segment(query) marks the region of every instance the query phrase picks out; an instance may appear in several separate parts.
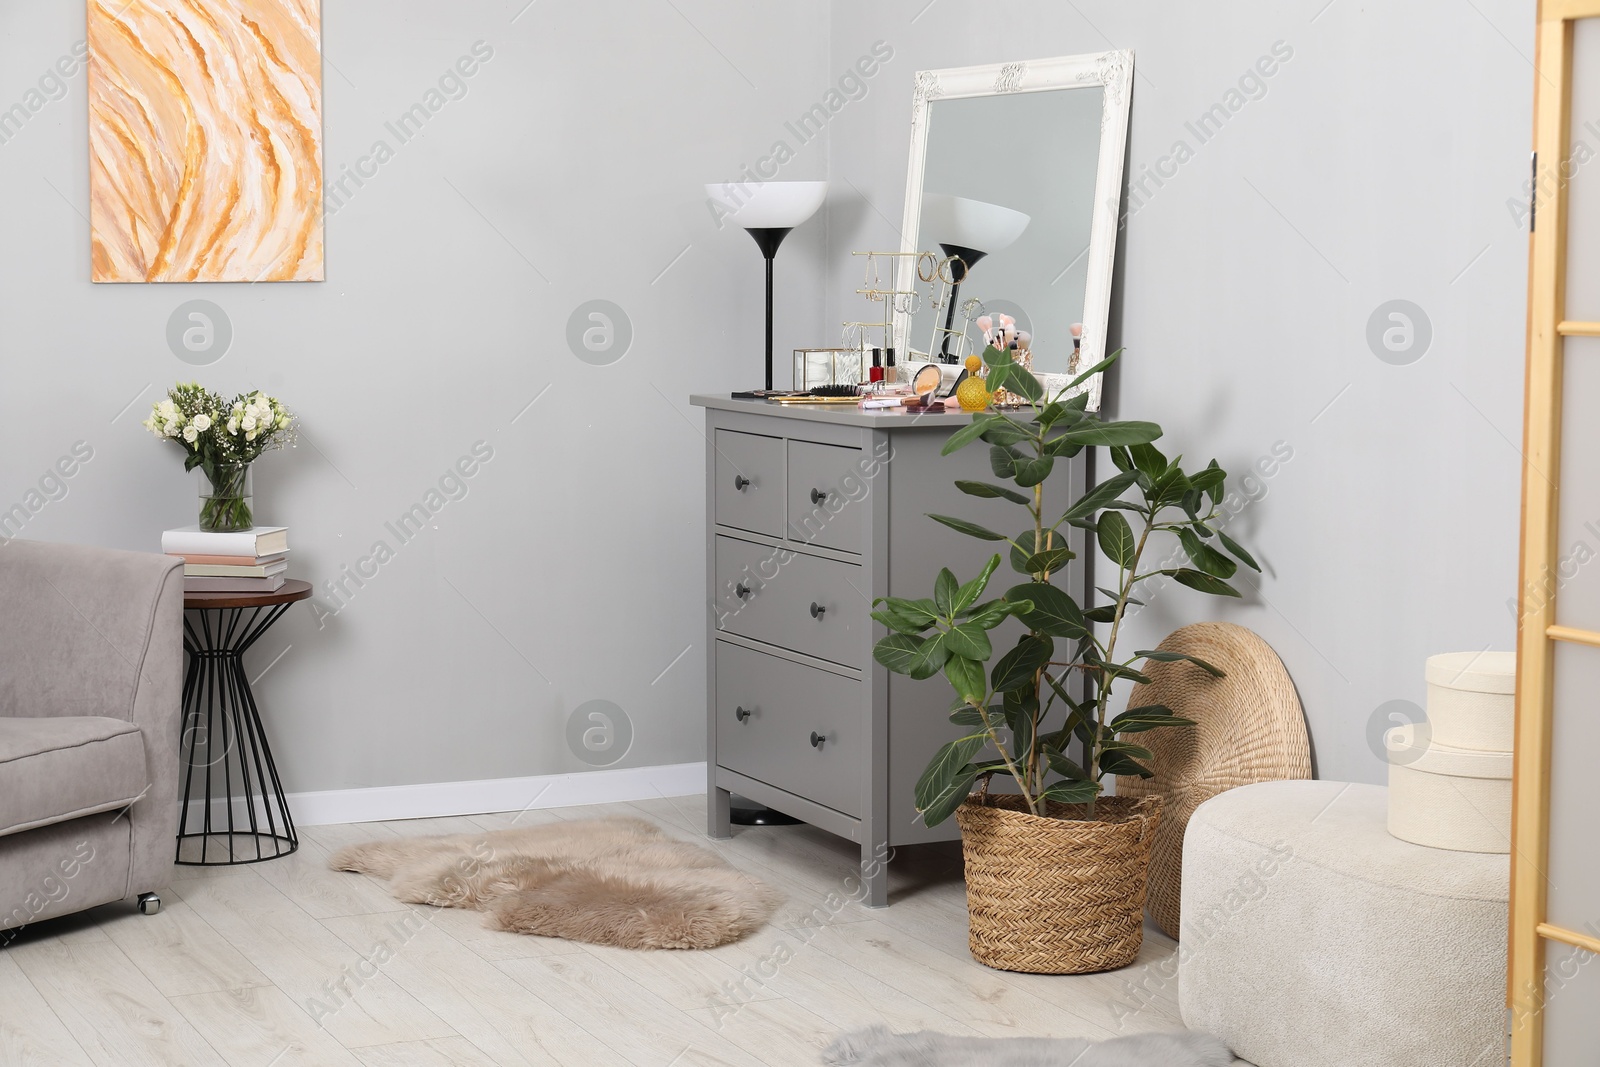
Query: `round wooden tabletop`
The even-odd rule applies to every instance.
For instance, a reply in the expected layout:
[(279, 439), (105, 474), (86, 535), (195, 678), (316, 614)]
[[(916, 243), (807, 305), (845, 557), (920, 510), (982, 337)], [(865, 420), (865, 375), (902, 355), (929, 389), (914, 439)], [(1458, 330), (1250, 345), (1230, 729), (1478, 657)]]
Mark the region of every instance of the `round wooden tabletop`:
[(184, 604), (186, 609), (220, 609), (262, 607), (295, 602), (309, 598), (313, 591), (312, 584), (303, 580), (287, 580), (281, 587), (274, 591), (258, 593), (240, 592), (207, 592), (185, 591)]

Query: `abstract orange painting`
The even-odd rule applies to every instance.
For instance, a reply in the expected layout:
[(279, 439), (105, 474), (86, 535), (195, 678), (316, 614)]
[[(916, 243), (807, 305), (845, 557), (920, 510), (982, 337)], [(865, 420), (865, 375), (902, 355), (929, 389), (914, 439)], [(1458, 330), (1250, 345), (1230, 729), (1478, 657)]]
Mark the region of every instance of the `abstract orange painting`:
[(90, 180), (92, 277), (95, 282), (209, 282), (320, 281), (324, 277), (320, 25), (320, 0), (88, 0)]

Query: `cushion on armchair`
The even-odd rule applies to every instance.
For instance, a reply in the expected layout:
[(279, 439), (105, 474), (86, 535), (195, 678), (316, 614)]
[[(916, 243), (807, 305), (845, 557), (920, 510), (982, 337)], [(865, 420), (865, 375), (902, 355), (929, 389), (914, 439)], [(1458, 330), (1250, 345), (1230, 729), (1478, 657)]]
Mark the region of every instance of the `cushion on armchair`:
[(0, 836), (127, 806), (144, 794), (149, 780), (144, 742), (139, 726), (123, 719), (94, 716), (58, 716), (50, 717), (0, 717)]

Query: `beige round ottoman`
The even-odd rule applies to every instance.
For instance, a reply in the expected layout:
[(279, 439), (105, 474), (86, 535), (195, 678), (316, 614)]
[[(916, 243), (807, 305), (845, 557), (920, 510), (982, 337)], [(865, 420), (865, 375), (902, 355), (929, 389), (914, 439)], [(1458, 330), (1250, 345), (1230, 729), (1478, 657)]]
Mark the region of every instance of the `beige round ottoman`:
[(1284, 781), (1247, 786), (1221, 794), (1198, 807), (1190, 821), (1184, 846), (1179, 999), (1184, 1023), (1219, 1036), (1242, 1058), (1260, 1067), (1487, 1067), (1504, 1061), (1509, 857), (1425, 848), (1392, 838), (1386, 830), (1387, 790), (1378, 786), (1315, 781)]

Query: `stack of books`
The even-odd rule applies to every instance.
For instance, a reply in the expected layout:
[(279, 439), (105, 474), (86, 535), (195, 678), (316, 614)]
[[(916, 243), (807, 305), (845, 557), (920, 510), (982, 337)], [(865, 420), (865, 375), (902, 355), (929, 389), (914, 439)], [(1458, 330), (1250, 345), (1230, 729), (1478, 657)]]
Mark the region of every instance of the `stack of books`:
[(238, 532), (210, 532), (192, 526), (164, 531), (162, 537), (163, 553), (180, 557), (184, 559), (185, 590), (189, 592), (272, 592), (280, 588), (286, 579), (288, 544), (286, 527), (258, 527)]

